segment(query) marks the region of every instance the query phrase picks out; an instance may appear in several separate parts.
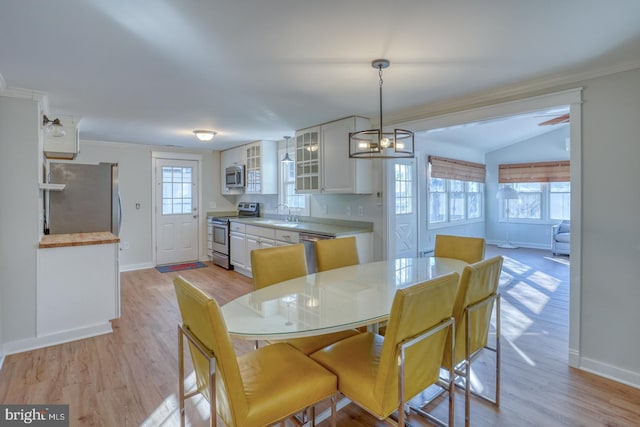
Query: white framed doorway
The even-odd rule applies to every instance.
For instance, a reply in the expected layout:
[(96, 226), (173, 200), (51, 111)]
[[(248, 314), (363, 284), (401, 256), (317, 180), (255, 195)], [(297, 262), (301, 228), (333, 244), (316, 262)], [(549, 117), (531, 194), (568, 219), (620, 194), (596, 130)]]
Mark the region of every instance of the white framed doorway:
[(152, 244), (154, 265), (171, 264), (198, 260), (200, 256), (201, 228), (200, 208), (201, 204), (201, 155), (153, 152), (152, 157), (152, 224)]
[(418, 256), (418, 234), (417, 171), (415, 158), (401, 159), (385, 160), (385, 192), (387, 196), (385, 205), (386, 231), (387, 241), (385, 246), (386, 252), (385, 259), (410, 258)]
[[(568, 105), (570, 117), (570, 140), (569, 144), (571, 167), (571, 225), (572, 231), (571, 242), (570, 285), (569, 310), (569, 335), (568, 356), (569, 366), (580, 367), (581, 292), (580, 275), (581, 270), (582, 190), (582, 166), (581, 162), (582, 136), (582, 86), (573, 89), (465, 110), (461, 108), (459, 111), (400, 124), (402, 128), (418, 131), (442, 128), (487, 120), (555, 107), (561, 105)], [(421, 223), (418, 232), (425, 227)], [(389, 222), (389, 216), (385, 216), (385, 220)]]

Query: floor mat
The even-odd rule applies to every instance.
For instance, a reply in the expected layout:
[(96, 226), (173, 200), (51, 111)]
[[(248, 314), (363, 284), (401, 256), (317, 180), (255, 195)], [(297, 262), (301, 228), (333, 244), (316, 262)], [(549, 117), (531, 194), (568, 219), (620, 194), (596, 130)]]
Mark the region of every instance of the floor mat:
[(162, 273), (193, 269), (207, 267), (207, 265), (201, 262), (191, 262), (189, 263), (182, 263), (170, 265), (160, 266), (156, 267), (157, 270)]

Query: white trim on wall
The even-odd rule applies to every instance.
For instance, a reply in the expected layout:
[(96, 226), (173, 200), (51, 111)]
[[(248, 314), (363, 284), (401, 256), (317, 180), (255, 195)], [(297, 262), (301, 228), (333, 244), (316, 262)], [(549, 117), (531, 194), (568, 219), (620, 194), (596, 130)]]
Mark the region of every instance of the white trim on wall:
[(569, 341), (568, 345), (569, 365), (578, 368), (582, 366), (580, 362), (581, 282), (581, 249), (582, 214), (581, 210), (582, 202), (582, 167), (581, 163), (582, 153), (581, 117), (582, 111), (582, 87), (565, 90), (542, 95), (438, 115), (415, 120), (407, 123), (402, 123), (402, 127), (416, 131), (429, 130), (502, 117), (569, 104), (571, 117), (570, 128), (571, 192), (572, 249), (570, 271), (569, 324)]

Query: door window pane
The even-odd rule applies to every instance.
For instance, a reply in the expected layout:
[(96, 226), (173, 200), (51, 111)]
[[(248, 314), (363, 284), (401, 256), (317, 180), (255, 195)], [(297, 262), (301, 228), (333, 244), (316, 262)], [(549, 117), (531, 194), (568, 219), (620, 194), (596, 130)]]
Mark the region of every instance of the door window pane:
[(162, 215), (191, 214), (193, 205), (192, 194), (193, 183), (192, 180), (192, 167), (162, 166)]
[(395, 164), (395, 211), (396, 215), (407, 214), (413, 214), (413, 193), (411, 176), (412, 178), (412, 165), (406, 164)]

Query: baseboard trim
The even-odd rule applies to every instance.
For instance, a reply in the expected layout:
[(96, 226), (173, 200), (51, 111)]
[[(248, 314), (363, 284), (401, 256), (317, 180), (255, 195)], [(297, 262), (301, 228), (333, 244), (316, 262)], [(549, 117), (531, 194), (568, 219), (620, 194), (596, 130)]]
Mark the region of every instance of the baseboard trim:
[(578, 351), (570, 348), (568, 352), (568, 363), (570, 367), (576, 368), (580, 369), (580, 356)]
[(125, 265), (121, 265), (120, 268), (120, 272), (132, 271), (151, 268), (155, 267), (154, 263), (148, 262), (146, 263), (135, 264)]
[(611, 365), (595, 360), (583, 357), (581, 357), (580, 360), (579, 369), (592, 373), (635, 388), (640, 389), (640, 373), (631, 371)]
[(113, 332), (111, 322), (107, 322), (91, 326), (60, 332), (38, 337), (24, 339), (5, 343), (3, 347), (4, 353), (6, 355), (14, 354), (42, 348), (96, 336), (111, 333)]
[[(534, 244), (523, 242), (512, 241), (510, 242), (520, 248), (538, 249), (545, 250), (551, 250), (551, 246), (543, 244)], [(491, 245), (495, 245), (497, 246), (506, 242), (503, 240), (486, 240), (486, 244)]]

